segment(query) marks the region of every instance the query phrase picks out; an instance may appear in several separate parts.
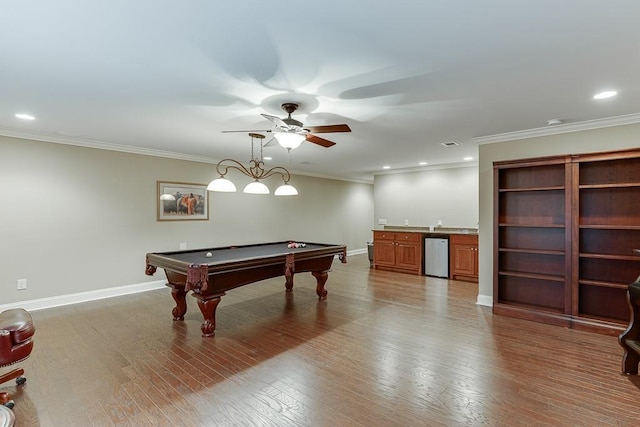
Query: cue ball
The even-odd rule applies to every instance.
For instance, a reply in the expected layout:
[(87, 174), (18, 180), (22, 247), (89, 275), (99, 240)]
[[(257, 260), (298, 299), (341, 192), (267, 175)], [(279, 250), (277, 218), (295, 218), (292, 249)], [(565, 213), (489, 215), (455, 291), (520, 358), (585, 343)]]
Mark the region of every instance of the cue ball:
[(207, 252), (206, 255), (206, 257), (212, 257), (212, 253), (211, 252)]

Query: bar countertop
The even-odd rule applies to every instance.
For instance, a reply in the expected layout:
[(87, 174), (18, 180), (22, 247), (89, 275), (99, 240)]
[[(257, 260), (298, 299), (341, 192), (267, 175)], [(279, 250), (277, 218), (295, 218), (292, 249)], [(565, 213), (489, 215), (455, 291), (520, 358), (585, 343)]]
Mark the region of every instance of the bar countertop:
[(384, 226), (384, 229), (375, 229), (372, 231), (406, 232), (404, 233), (418, 233), (424, 235), (424, 237), (443, 238), (447, 238), (451, 235), (455, 234), (468, 235), (478, 235), (478, 228), (458, 227), (434, 227), (432, 232), (429, 227), (405, 226)]

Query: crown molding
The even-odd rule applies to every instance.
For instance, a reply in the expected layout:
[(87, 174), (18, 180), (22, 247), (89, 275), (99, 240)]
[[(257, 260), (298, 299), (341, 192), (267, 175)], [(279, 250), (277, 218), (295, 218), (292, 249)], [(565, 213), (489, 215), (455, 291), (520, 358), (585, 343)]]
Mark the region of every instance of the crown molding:
[(104, 142), (95, 140), (64, 136), (58, 136), (23, 132), (5, 129), (0, 129), (0, 135), (9, 137), (68, 145), (105, 150), (144, 155), (191, 161), (216, 164), (219, 160), (203, 156), (190, 155), (174, 152), (124, 145)]
[(607, 118), (557, 125), (546, 127), (493, 135), (472, 138), (472, 141), (480, 145), (531, 138), (560, 134), (581, 131), (610, 127), (640, 123), (640, 113), (631, 114)]
[[(134, 154), (197, 162), (211, 164), (217, 164), (220, 160), (209, 157), (192, 155), (174, 152), (117, 144), (68, 136), (59, 136), (43, 134), (23, 132), (14, 130), (0, 128), (0, 136), (68, 145)], [(368, 184), (373, 184), (373, 179), (367, 180), (368, 179), (349, 178), (306, 172), (298, 170), (290, 169), (290, 174), (295, 175), (306, 176), (350, 182)]]
[(413, 167), (400, 168), (396, 169), (391, 169), (371, 172), (374, 176), (387, 175), (400, 174), (418, 172), (431, 171), (447, 169), (472, 168), (476, 168), (479, 166), (479, 162), (477, 160), (473, 161), (468, 161), (452, 163), (437, 164)]

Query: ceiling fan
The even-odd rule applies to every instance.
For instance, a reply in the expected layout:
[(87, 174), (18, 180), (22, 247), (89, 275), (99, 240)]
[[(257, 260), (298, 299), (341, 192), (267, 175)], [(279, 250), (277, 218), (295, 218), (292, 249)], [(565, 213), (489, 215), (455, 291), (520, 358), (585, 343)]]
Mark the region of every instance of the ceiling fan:
[[(326, 148), (333, 146), (335, 142), (316, 136), (315, 133), (325, 133), (352, 132), (347, 124), (328, 125), (316, 126), (308, 126), (304, 127), (303, 123), (291, 117), (291, 114), (297, 110), (299, 104), (293, 103), (282, 103), (281, 108), (288, 113), (288, 117), (282, 118), (267, 114), (260, 114), (273, 123), (275, 127), (273, 130), (261, 130), (223, 131), (223, 133), (232, 132), (273, 132), (276, 140), (284, 147), (290, 150), (296, 148), (305, 140)], [(263, 145), (266, 146), (270, 145), (271, 141)]]

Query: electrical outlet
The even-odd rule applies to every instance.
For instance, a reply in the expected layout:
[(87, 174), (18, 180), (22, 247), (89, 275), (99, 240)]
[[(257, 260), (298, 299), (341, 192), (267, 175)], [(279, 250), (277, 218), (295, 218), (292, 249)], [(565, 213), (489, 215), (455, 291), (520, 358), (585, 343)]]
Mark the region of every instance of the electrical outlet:
[(179, 243), (179, 246), (180, 250), (186, 250), (187, 248), (187, 244), (186, 242), (183, 242)]
[(27, 279), (18, 279), (17, 282), (17, 290), (23, 290), (27, 289)]
[(378, 224), (381, 225), (386, 225), (387, 223), (387, 219), (381, 218), (378, 219)]
[(407, 219), (404, 220), (404, 225), (407, 226), (409, 225), (409, 220)]

